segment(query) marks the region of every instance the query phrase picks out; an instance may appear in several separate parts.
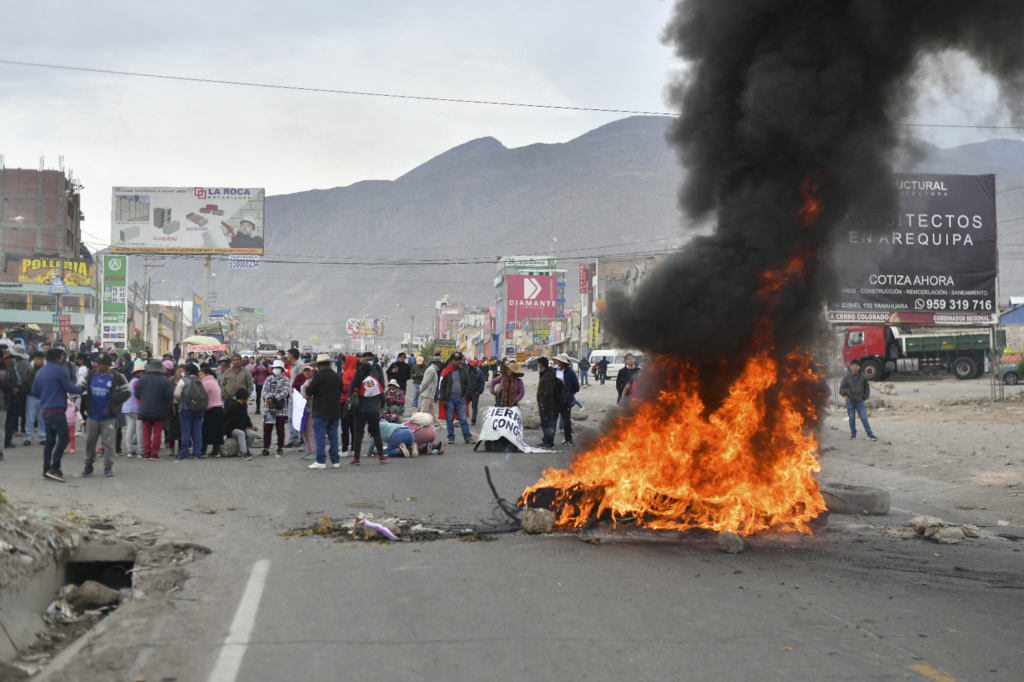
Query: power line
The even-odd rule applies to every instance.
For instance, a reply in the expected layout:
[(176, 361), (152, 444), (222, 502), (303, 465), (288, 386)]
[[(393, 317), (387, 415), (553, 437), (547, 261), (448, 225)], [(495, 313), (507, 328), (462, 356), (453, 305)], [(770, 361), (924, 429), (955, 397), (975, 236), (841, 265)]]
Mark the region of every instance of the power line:
[[(510, 102), (429, 96), (332, 89), (237, 81), (123, 71), (117, 70), (18, 61), (14, 60), (0, 60), (1, 64), (136, 77), (213, 84), (344, 95), (441, 102), (449, 103), (590, 112), (675, 117), (681, 115), (674, 112), (632, 110), (516, 102)], [(979, 129), (1004, 130), (1024, 130), (1024, 126), (1006, 126), (959, 124), (900, 123), (896, 124), (905, 127)]]
[(492, 101), (387, 93), (342, 90), (272, 84), (230, 81), (213, 79), (132, 72), (49, 64), (34, 63), (0, 59), (0, 63), (13, 65), (117, 75), (214, 84), (251, 87), (358, 96), (443, 102), (450, 103), (548, 109), (591, 112), (662, 116), (678, 116), (673, 113), (632, 110), (599, 108), (527, 103)]

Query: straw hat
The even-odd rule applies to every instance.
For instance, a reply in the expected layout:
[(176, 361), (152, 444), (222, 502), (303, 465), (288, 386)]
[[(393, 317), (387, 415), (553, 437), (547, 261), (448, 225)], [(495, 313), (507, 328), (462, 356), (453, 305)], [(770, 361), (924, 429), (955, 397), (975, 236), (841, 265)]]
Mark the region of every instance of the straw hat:
[(506, 370), (511, 370), (514, 375), (519, 376), (523, 376), (524, 372), (519, 371), (517, 362), (513, 360), (509, 362), (499, 371), (503, 374)]

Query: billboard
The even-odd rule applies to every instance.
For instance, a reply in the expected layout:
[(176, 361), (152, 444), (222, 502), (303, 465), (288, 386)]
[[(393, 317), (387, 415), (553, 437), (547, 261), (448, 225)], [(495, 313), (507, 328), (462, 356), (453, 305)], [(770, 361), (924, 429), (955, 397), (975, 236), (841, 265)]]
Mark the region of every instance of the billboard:
[(456, 351), (456, 342), (452, 340), (439, 339), (434, 341), (434, 350), (435, 354), (441, 357), (443, 362), (447, 362), (448, 358)]
[(510, 275), (506, 277), (507, 287), (507, 323), (518, 323), (531, 318), (555, 318), (557, 314), (557, 276), (538, 276)]
[(114, 187), (112, 198), (112, 253), (239, 254), (262, 255), (264, 251), (264, 188), (195, 187), (181, 188), (153, 187)]
[[(18, 283), (32, 283), (48, 285), (53, 283), (54, 279), (59, 278), (61, 263), (59, 259), (43, 258), (27, 258), (21, 260), (18, 272)], [(83, 260), (64, 260), (64, 276), (63, 283), (67, 286), (93, 287), (94, 267), (91, 263)]]
[(347, 333), (351, 335), (366, 335), (383, 334), (383, 321), (379, 319), (367, 318), (349, 318), (346, 323)]
[(127, 321), (127, 280), (128, 260), (127, 256), (103, 255), (102, 260), (103, 288), (100, 342), (103, 348), (116, 347), (122, 347), (128, 342)]
[(869, 206), (851, 209), (841, 227), (839, 241), (830, 249), (839, 287), (828, 307), (830, 321), (857, 324), (973, 324), (998, 322), (996, 279), (998, 272), (995, 175), (895, 174), (894, 179), (900, 213), (892, 216)]
[(202, 323), (203, 299), (197, 294), (193, 293), (193, 304), (192, 319), (193, 327), (195, 327)]

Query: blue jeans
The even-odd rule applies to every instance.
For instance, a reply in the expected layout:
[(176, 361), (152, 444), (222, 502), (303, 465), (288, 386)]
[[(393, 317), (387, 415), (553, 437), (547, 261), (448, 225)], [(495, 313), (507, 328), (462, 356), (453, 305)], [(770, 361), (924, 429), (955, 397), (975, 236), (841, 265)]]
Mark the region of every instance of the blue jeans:
[(454, 440), (455, 436), (454, 425), (454, 417), (458, 416), (463, 436), (465, 440), (470, 440), (471, 436), (465, 398), (456, 398), (448, 401), (446, 408), (446, 417), (448, 437), (449, 440)]
[(554, 440), (556, 428), (557, 414), (552, 408), (539, 408), (540, 413), (541, 425), (543, 436), (543, 443), (546, 447), (550, 447), (554, 445)]
[(415, 447), (415, 437), (413, 433), (410, 429), (398, 429), (391, 437), (387, 445), (387, 456), (392, 457), (400, 454), (398, 447), (400, 443), (405, 443), (411, 449)]
[(413, 408), (418, 408), (418, 400), (420, 388), (421, 385), (414, 383), (413, 386), (413, 403), (412, 401)]
[(193, 457), (198, 458), (202, 453), (202, 426), (204, 413), (183, 409), (180, 411), (181, 439), (181, 449), (179, 455), (180, 459), (188, 458), (191, 444), (191, 453)]
[(581, 385), (589, 385), (589, 370), (581, 370), (579, 376), (581, 381)]
[(38, 433), (40, 440), (43, 439), (44, 426), (41, 420), (37, 430), (36, 423), (40, 416), (40, 400), (32, 395), (27, 396), (26, 409), (26, 415), (25, 438), (26, 442), (31, 442), (34, 430)]
[(329, 440), (329, 453), (332, 464), (340, 463), (339, 444), (339, 435), (340, 419), (330, 419), (314, 417), (313, 424), (316, 446), (316, 462), (324, 464), (326, 460), (327, 443)]
[(874, 435), (869, 424), (867, 417), (867, 410), (864, 402), (853, 402), (847, 399), (846, 403), (851, 431), (851, 436), (856, 437), (856, 417), (859, 417), (864, 427), (866, 433), (870, 438)]
[(54, 412), (41, 415), (45, 432), (44, 459), (44, 473), (52, 469), (60, 470), (62, 458), (66, 448), (70, 441), (66, 414), (62, 412)]

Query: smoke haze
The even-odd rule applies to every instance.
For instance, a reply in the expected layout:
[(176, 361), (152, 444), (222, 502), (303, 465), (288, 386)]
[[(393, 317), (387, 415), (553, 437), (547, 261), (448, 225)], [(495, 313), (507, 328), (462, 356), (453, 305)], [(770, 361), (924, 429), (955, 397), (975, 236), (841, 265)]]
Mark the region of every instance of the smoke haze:
[[(1024, 2), (991, 0), (968, 2), (944, 0), (679, 0), (664, 38), (692, 68), (668, 89), (670, 100), (682, 113), (668, 135), (689, 173), (679, 195), (684, 214), (695, 220), (713, 219), (717, 226), (713, 235), (696, 238), (652, 272), (634, 299), (610, 301), (608, 322), (625, 344), (694, 361), (720, 385), (735, 377), (740, 364), (728, 360), (743, 353), (765, 308), (757, 295), (763, 272), (783, 268), (794, 253), (814, 252), (807, 279), (787, 284), (774, 315), (776, 354), (783, 355), (806, 342), (819, 317), (830, 279), (823, 253), (850, 203), (869, 201), (894, 208), (896, 199), (890, 188), (892, 158), (900, 143), (899, 123), (909, 115), (917, 84), (912, 81), (922, 58), (951, 50), (967, 52), (999, 83), (1002, 100), (1017, 124), (1024, 123), (1024, 56), (1019, 37), (1024, 34)], [(801, 185), (810, 174), (818, 179), (825, 210), (808, 230), (800, 219)]]

